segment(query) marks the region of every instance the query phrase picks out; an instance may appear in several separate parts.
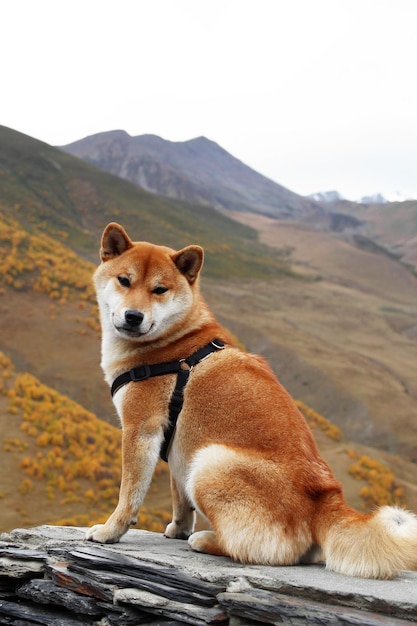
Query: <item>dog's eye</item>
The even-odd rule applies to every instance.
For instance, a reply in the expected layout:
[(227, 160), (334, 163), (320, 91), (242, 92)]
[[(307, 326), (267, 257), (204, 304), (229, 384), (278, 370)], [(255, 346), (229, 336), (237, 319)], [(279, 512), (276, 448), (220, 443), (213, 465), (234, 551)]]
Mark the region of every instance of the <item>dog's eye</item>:
[(154, 288), (152, 292), (153, 293), (157, 295), (161, 295), (168, 291), (168, 288), (161, 286)]
[(130, 287), (130, 280), (126, 277), (122, 276), (118, 276), (118, 280), (121, 286), (122, 285), (124, 287)]

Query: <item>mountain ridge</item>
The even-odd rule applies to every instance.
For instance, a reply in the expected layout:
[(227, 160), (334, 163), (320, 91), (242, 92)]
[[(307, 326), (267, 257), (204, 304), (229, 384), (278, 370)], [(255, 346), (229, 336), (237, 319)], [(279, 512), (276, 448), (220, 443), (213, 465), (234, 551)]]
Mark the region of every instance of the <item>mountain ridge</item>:
[(168, 141), (156, 135), (149, 134), (132, 137), (122, 129), (95, 134), (58, 148), (105, 170), (128, 180), (149, 191), (193, 203), (209, 205), (221, 210), (253, 211), (280, 218), (298, 218), (322, 210), (318, 204), (285, 188), (257, 172), (229, 153), (217, 143), (202, 136), (182, 142)]

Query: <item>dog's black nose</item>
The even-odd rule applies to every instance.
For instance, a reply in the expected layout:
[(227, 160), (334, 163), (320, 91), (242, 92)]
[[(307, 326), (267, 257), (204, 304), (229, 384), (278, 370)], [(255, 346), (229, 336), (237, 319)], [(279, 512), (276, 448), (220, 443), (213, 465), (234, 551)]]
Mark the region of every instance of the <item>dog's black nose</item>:
[(138, 327), (142, 323), (144, 316), (140, 311), (134, 310), (127, 310), (125, 313), (125, 320), (128, 325), (132, 327)]

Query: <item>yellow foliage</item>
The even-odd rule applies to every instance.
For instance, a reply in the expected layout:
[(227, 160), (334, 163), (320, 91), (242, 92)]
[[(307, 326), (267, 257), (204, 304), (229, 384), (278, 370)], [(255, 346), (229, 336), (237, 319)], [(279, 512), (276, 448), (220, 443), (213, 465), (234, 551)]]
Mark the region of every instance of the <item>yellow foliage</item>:
[(31, 480), (29, 479), (24, 479), (22, 483), (20, 485), (18, 489), (20, 494), (23, 495), (24, 495), (30, 491), (33, 487), (33, 484)]
[(357, 460), (349, 467), (349, 472), (356, 480), (365, 480), (368, 484), (361, 489), (360, 494), (368, 505), (373, 506), (403, 504), (404, 490), (396, 484), (395, 475), (389, 467), (384, 465), (375, 459), (364, 455), (360, 457), (351, 450), (347, 452), (351, 458)]
[[(94, 415), (67, 397), (44, 385), (31, 374), (23, 373), (15, 376), (13, 384), (8, 392), (9, 410), (21, 415), (21, 430), (34, 440), (33, 444), (38, 452), (24, 455), (20, 461), (20, 468), (27, 477), (20, 486), (19, 490), (22, 495), (27, 494), (32, 481), (42, 482), (45, 486), (45, 497), (50, 500), (55, 500), (60, 493), (62, 503), (73, 502), (95, 504), (99, 499), (100, 508), (98, 514), (108, 514), (117, 503), (121, 472), (121, 434), (119, 430), (100, 420)], [(6, 451), (18, 450), (23, 451), (28, 445), (22, 445), (19, 439), (9, 440), (2, 442)], [(0, 354), (0, 365), (10, 366), (9, 362)], [(105, 489), (101, 491), (100, 482), (106, 480)]]
[(38, 447), (44, 447), (48, 445), (49, 443), (50, 437), (48, 433), (46, 432), (44, 432), (38, 437), (36, 442)]
[(12, 362), (4, 353), (0, 352), (0, 369), (7, 371), (14, 371), (14, 367)]
[(12, 439), (8, 438), (3, 440), (3, 449), (8, 452), (11, 451), (23, 451), (27, 449), (27, 443), (21, 441), (17, 438)]
[(343, 433), (337, 426), (315, 411), (300, 401), (296, 400), (295, 403), (298, 408), (305, 418), (307, 422), (311, 428), (319, 427), (327, 436), (336, 441), (340, 441), (343, 437)]
[[(18, 290), (32, 290), (38, 293), (45, 293), (55, 302), (62, 307), (69, 301), (79, 301), (82, 307), (87, 300), (94, 306), (94, 318), (87, 321), (88, 327), (98, 330), (97, 311), (95, 304), (95, 296), (91, 278), (96, 266), (81, 259), (77, 254), (60, 242), (42, 233), (31, 234), (23, 230), (20, 224), (12, 219), (0, 214), (0, 286), (8, 286)], [(55, 312), (51, 312), (51, 320), (55, 320)]]

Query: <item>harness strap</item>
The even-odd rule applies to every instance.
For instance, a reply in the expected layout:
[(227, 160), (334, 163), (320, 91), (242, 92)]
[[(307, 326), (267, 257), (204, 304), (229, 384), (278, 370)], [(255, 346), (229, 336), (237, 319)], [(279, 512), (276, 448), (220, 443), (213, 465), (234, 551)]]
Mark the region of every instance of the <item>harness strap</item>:
[(111, 387), (111, 395), (113, 396), (121, 387), (130, 382), (138, 382), (156, 376), (179, 372), (181, 369), (181, 361), (174, 361), (172, 362), (167, 362), (151, 365), (143, 365), (134, 367), (128, 371), (118, 376), (114, 381)]
[(161, 447), (160, 456), (166, 463), (170, 447), (175, 430), (177, 421), (183, 405), (183, 399), (184, 389), (187, 383), (192, 368), (207, 357), (212, 353), (225, 347), (223, 343), (218, 339), (214, 339), (208, 344), (198, 350), (188, 357), (177, 361), (165, 362), (157, 364), (137, 366), (122, 374), (115, 379), (111, 387), (111, 394), (112, 396), (124, 385), (130, 382), (139, 382), (147, 379), (151, 377), (173, 373), (177, 373), (177, 377), (176, 384), (169, 403), (169, 418), (168, 425), (164, 434), (164, 440)]
[(169, 451), (176, 427), (177, 421), (183, 405), (183, 401), (184, 389), (188, 381), (191, 369), (181, 369), (178, 373), (175, 387), (170, 399), (169, 408), (169, 421), (164, 433), (164, 440), (161, 446), (160, 453), (160, 457), (163, 461), (168, 462), (168, 457)]

